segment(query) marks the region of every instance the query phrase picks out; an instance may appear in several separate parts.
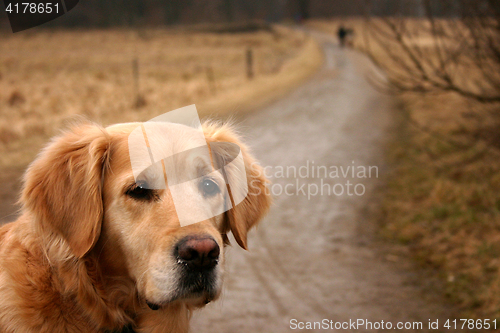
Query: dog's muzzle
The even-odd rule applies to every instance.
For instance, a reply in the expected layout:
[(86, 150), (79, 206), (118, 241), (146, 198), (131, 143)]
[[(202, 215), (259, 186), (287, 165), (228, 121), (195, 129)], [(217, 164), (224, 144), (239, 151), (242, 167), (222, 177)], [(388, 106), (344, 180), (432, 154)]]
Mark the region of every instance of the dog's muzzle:
[[(187, 298), (201, 298), (203, 303), (207, 304), (215, 298), (218, 293), (218, 285), (217, 287), (218, 273), (216, 269), (219, 262), (220, 252), (220, 248), (216, 241), (209, 235), (196, 235), (192, 236), (188, 236), (180, 240), (175, 247), (173, 254), (177, 261), (179, 274), (179, 280), (176, 293), (171, 300)], [(162, 306), (154, 303), (146, 302), (150, 309), (157, 310)]]
[(185, 265), (188, 271), (201, 272), (211, 270), (218, 264), (220, 252), (220, 249), (218, 245), (211, 236), (189, 236), (182, 239), (177, 245), (174, 252), (174, 255), (177, 259), (178, 264)]

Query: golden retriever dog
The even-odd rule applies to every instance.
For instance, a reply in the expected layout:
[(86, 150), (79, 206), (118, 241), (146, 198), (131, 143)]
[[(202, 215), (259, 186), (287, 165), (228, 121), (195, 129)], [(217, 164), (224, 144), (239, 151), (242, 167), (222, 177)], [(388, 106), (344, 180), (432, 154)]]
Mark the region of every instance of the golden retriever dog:
[[(229, 142), (240, 146), (245, 167), (248, 194), (243, 201), (226, 212), (199, 222), (181, 227), (169, 188), (149, 189), (137, 182), (132, 173), (127, 137), (141, 123), (119, 124), (105, 128), (87, 123), (76, 125), (52, 140), (26, 171), (21, 198), (22, 210), (19, 219), (0, 228), (0, 333), (123, 332), (188, 332), (190, 313), (217, 298), (221, 291), (224, 269), (224, 248), (229, 242), (226, 234), (231, 232), (239, 245), (246, 249), (248, 232), (266, 213), (270, 204), (266, 180), (261, 169), (230, 126), (211, 122), (202, 125), (206, 143)], [(214, 171), (211, 178), (202, 179), (192, 188), (193, 194), (209, 201), (208, 205), (223, 205), (228, 190)], [(211, 151), (213, 160), (191, 158), (181, 163), (183, 172), (196, 174), (200, 168), (214, 168), (214, 160), (225, 153)], [(175, 139), (160, 144), (174, 148), (192, 140), (190, 133), (198, 130), (182, 125), (163, 123), (165, 132), (184, 126), (182, 133)]]

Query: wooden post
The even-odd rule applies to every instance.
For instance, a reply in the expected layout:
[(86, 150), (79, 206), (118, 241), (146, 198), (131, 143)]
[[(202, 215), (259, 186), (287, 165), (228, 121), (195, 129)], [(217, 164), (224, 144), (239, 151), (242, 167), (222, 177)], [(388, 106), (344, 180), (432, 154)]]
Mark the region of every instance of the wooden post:
[(253, 64), (253, 52), (251, 48), (248, 48), (246, 52), (246, 59), (247, 77), (249, 79), (253, 79), (254, 75)]
[(134, 107), (139, 108), (145, 105), (146, 105), (146, 103), (145, 99), (141, 96), (140, 92), (139, 79), (139, 62), (137, 58), (134, 58), (132, 62), (133, 79), (134, 81), (135, 96)]
[(136, 58), (134, 58), (132, 62), (132, 66), (134, 85), (134, 87), (136, 98), (139, 94), (139, 68), (138, 59)]
[(216, 94), (216, 85), (213, 68), (210, 66), (209, 65), (206, 69), (207, 80), (211, 94), (214, 95)]

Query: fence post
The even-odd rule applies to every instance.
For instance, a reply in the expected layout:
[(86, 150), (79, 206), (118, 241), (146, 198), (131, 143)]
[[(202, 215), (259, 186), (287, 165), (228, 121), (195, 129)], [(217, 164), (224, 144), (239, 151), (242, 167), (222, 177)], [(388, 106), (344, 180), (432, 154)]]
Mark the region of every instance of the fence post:
[(211, 94), (214, 95), (216, 94), (216, 84), (215, 80), (214, 73), (212, 66), (208, 66), (206, 69), (207, 80)]
[(134, 81), (135, 96), (134, 107), (139, 108), (145, 105), (146, 103), (145, 99), (141, 96), (140, 92), (139, 79), (139, 63), (138, 58), (134, 58), (132, 62), (133, 79)]
[(247, 78), (249, 79), (253, 79), (254, 75), (253, 64), (253, 52), (251, 48), (248, 48), (246, 52), (246, 60)]

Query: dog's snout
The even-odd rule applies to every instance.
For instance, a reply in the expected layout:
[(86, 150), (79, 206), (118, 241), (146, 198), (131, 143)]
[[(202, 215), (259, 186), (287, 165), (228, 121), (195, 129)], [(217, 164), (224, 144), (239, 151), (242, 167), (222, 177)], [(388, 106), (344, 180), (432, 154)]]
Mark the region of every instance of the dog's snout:
[(191, 268), (198, 269), (206, 269), (211, 268), (217, 265), (220, 253), (220, 248), (213, 238), (206, 236), (188, 236), (179, 242), (176, 248), (176, 255), (179, 260), (187, 265)]

